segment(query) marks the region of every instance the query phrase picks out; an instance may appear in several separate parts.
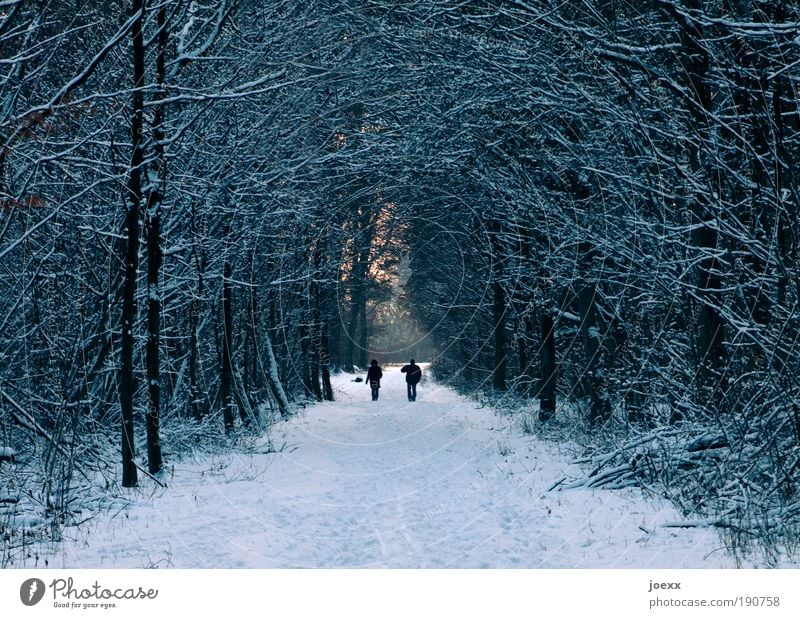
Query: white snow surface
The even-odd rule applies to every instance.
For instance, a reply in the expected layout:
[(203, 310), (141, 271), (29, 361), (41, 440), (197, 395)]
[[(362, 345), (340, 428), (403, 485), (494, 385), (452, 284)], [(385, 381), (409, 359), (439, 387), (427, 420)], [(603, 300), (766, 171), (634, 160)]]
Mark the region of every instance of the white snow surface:
[(445, 387), (424, 379), (415, 402), (406, 401), (404, 381), (398, 367), (386, 367), (379, 402), (371, 402), (369, 389), (346, 374), (333, 377), (336, 401), (314, 405), (272, 428), (271, 441), (280, 452), (233, 454), (177, 464), (166, 491), (145, 478), (140, 489), (131, 490), (132, 504), (123, 510), (99, 516), (76, 530), (47, 557), (50, 568), (136, 568), (140, 567), (223, 568), (736, 568), (713, 529), (659, 528), (661, 522), (681, 520), (672, 505), (657, 499), (645, 499), (639, 490), (547, 490), (561, 478), (581, 474), (556, 447), (516, 430), (509, 417), (462, 397)]

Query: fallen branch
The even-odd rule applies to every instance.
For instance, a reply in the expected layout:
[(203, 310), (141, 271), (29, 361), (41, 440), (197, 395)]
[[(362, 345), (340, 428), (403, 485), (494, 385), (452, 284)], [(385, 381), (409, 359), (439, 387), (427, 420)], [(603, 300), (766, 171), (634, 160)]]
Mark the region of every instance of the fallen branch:
[(163, 482), (137, 464), (136, 462), (132, 460), (133, 465), (141, 472), (150, 478), (155, 482), (162, 487), (166, 489), (167, 485)]

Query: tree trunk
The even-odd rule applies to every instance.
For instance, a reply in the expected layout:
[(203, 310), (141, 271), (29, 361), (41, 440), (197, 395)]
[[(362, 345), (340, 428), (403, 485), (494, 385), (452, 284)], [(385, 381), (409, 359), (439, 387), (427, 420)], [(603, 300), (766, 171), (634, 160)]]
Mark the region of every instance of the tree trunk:
[(321, 356), (321, 367), (322, 383), (323, 399), (326, 401), (334, 401), (334, 397), (332, 387), (330, 376), (330, 362), (329, 341), (327, 319), (323, 319), (321, 326), (321, 342), (320, 346)]
[(499, 281), (495, 281), (493, 285), (493, 314), (494, 336), (494, 367), (493, 372), (495, 389), (502, 391), (507, 390), (507, 354), (508, 356), (507, 336), (505, 328), (506, 316), (506, 296), (505, 291), (502, 285)]
[(166, 164), (164, 144), (164, 106), (163, 101), (165, 94), (166, 51), (168, 40), (168, 33), (166, 25), (166, 5), (162, 5), (158, 12), (157, 21), (159, 30), (158, 37), (158, 51), (156, 59), (156, 76), (159, 89), (156, 94), (156, 104), (153, 110), (153, 141), (154, 155), (152, 167), (152, 178), (148, 186), (147, 203), (145, 214), (148, 266), (148, 335), (146, 349), (146, 368), (149, 405), (146, 417), (146, 428), (148, 455), (148, 469), (151, 474), (159, 473), (163, 464), (160, 440), (161, 377), (160, 372), (160, 332), (161, 314), (160, 271), (163, 259), (160, 236), (161, 232), (160, 210), (164, 195)]
[(276, 403), (280, 414), (283, 419), (289, 418), (290, 412), (290, 406), (288, 398), (282, 385), (280, 380), (278, 366), (273, 349), (270, 337), (268, 333), (264, 340), (264, 347), (266, 355), (267, 367), (267, 377), (269, 388)]
[[(696, 389), (701, 407), (711, 405), (719, 394), (720, 380), (726, 356), (723, 346), (725, 329), (721, 313), (722, 290), (715, 254), (718, 249), (718, 226), (711, 195), (722, 196), (719, 177), (709, 159), (708, 149), (712, 148), (709, 121), (713, 109), (712, 96), (709, 85), (709, 57), (702, 44), (704, 33), (701, 25), (690, 16), (678, 13), (675, 7), (667, 6), (682, 27), (681, 35), (685, 68), (686, 90), (693, 99), (687, 103), (696, 139), (689, 140), (689, 166), (693, 176), (688, 181), (696, 185), (688, 190), (688, 209), (692, 213), (690, 243), (700, 256), (697, 261), (696, 272), (698, 282), (693, 297), (696, 314), (695, 343), (697, 358)], [(703, 10), (702, 0), (685, 0), (685, 8), (695, 13)]]
[(353, 371), (355, 366), (361, 361), (361, 351), (356, 352), (357, 339), (359, 339), (359, 319), (362, 315), (362, 309), (365, 305), (364, 279), (366, 275), (366, 264), (362, 260), (363, 256), (359, 254), (353, 268), (351, 286), (351, 297), (350, 314), (347, 327), (344, 355), (344, 366), (346, 370)]
[(201, 382), (198, 375), (200, 361), (199, 340), (200, 316), (204, 286), (205, 260), (202, 249), (197, 247), (200, 242), (197, 231), (195, 205), (192, 203), (191, 221), (192, 236), (199, 239), (192, 246), (193, 260), (195, 265), (197, 280), (197, 287), (191, 303), (189, 318), (189, 365), (190, 395), (189, 410), (192, 417), (199, 421), (208, 411), (208, 398), (201, 386)]
[(322, 328), (321, 319), (319, 286), (316, 280), (319, 275), (319, 251), (317, 247), (314, 250), (314, 268), (315, 266), (314, 278), (309, 285), (308, 292), (308, 304), (310, 305), (311, 323), (311, 347), (310, 368), (310, 379), (313, 397), (318, 401), (322, 401), (323, 397), (322, 390), (320, 384), (320, 374), (322, 359)]
[(505, 391), (507, 387), (507, 372), (508, 344), (506, 330), (507, 300), (506, 290), (503, 286), (503, 264), (504, 248), (500, 241), (501, 225), (498, 220), (494, 219), (487, 222), (487, 228), (490, 234), (489, 243), (491, 250), (489, 258), (491, 264), (492, 290), (493, 297), (492, 306), (492, 319), (494, 343), (493, 350), (493, 364), (492, 371), (494, 388), (499, 391)]
[(303, 386), (304, 396), (308, 397), (313, 396), (314, 392), (311, 380), (312, 371), (311, 366), (313, 359), (313, 355), (312, 350), (313, 346), (309, 340), (309, 330), (306, 323), (305, 311), (298, 328), (298, 336), (300, 343), (300, 378)]
[[(517, 321), (516, 330), (517, 353), (518, 363), (518, 375), (523, 376), (527, 379), (531, 362), (528, 356), (527, 334), (526, 321), (527, 317)], [(525, 384), (523, 388), (524, 393), (527, 394), (529, 390), (528, 384)]]
[(135, 463), (135, 445), (133, 408), (136, 385), (133, 362), (137, 308), (136, 297), (139, 260), (140, 230), (140, 213), (142, 201), (142, 166), (144, 159), (143, 144), (144, 100), (142, 91), (145, 75), (145, 51), (143, 35), (145, 0), (132, 0), (132, 15), (136, 17), (132, 28), (133, 50), (133, 81), (131, 130), (132, 150), (128, 183), (125, 229), (127, 243), (124, 269), (122, 314), (121, 325), (119, 392), (122, 421), (122, 487), (132, 487), (137, 484), (138, 475)]
[(595, 426), (611, 418), (611, 406), (608, 397), (605, 375), (605, 356), (601, 340), (601, 336), (595, 297), (597, 293), (596, 285), (590, 281), (591, 272), (592, 248), (587, 244), (582, 242), (579, 248), (583, 281), (579, 283), (578, 301), (580, 312), (580, 329), (583, 351), (583, 374), (581, 380), (582, 392), (589, 397), (590, 406), (588, 416), (591, 425)]
[(321, 333), (319, 323), (313, 324), (314, 330), (310, 362), (310, 378), (313, 398), (317, 401), (322, 401), (322, 391), (320, 383), (321, 378), (320, 374), (321, 366)]
[(223, 287), (222, 302), (223, 324), (222, 351), (222, 365), (220, 391), (220, 396), (223, 413), (224, 425), (227, 430), (231, 430), (234, 425), (233, 369), (232, 348), (232, 307), (233, 297), (231, 281), (232, 269), (230, 262), (226, 260), (223, 267)]
[(554, 321), (548, 309), (543, 307), (540, 311), (540, 326), (541, 338), (540, 357), (541, 373), (540, 406), (539, 418), (543, 421), (549, 420), (554, 415), (556, 407), (556, 395), (557, 375)]
[(154, 474), (160, 471), (162, 466), (162, 458), (160, 440), (160, 322), (161, 306), (159, 284), (159, 272), (162, 259), (162, 253), (160, 245), (160, 218), (157, 211), (151, 211), (146, 218), (148, 269), (148, 329), (146, 349), (146, 369), (149, 405), (146, 417), (146, 426), (149, 473)]
[[(248, 315), (248, 322), (245, 366), (245, 394), (251, 407), (256, 406), (261, 400), (265, 385), (263, 373), (259, 371), (258, 358), (258, 288), (253, 284), (250, 289), (250, 303)], [(255, 279), (254, 255), (251, 255), (251, 282)]]
[(359, 348), (357, 356), (359, 367), (363, 368), (368, 366), (368, 360), (367, 356), (368, 352), (368, 328), (366, 304), (366, 295), (362, 294), (360, 298), (359, 313)]
[(351, 295), (350, 315), (348, 320), (346, 332), (344, 333), (343, 368), (346, 371), (353, 372), (355, 368), (355, 358), (354, 360), (355, 346), (354, 338), (357, 323), (358, 307), (357, 299), (355, 297), (357, 291), (353, 287)]

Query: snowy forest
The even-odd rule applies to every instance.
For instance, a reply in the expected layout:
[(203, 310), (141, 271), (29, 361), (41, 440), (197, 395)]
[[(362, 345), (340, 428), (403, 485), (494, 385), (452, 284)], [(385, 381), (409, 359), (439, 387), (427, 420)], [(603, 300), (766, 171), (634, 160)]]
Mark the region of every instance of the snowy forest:
[[(800, 186), (796, 166), (800, 145), (800, 7), (787, 0), (121, 0), (0, 0), (0, 565), (18, 564), (33, 536), (50, 539), (90, 516), (96, 496), (144, 485), (168, 486), (167, 466), (198, 449), (228, 449), (319, 403), (337, 399), (331, 376), (362, 375), (371, 358), (387, 363), (423, 360), (430, 378), (512, 417), (530, 436), (581, 443), (586, 475), (571, 485), (606, 489), (641, 487), (672, 502), (690, 525), (713, 528), (737, 551), (792, 552), (800, 537)], [(36, 513), (36, 525), (18, 515), (23, 501)]]

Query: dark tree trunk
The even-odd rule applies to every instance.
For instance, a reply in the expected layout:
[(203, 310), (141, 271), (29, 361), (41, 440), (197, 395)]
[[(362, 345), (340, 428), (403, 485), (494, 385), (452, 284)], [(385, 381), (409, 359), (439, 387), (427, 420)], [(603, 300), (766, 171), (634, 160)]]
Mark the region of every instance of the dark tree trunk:
[[(204, 415), (206, 411), (204, 406), (202, 393), (199, 385), (198, 372), (199, 358), (198, 339), (199, 317), (199, 307), (200, 303), (199, 298), (193, 298), (190, 312), (189, 337), (189, 368), (190, 390), (190, 399), (189, 406), (191, 416), (197, 420), (201, 419)], [(200, 275), (198, 282), (198, 288), (202, 289), (202, 275)]]
[(583, 374), (581, 380), (582, 391), (589, 399), (590, 404), (588, 416), (591, 425), (594, 426), (604, 422), (611, 417), (611, 406), (608, 396), (605, 375), (606, 361), (601, 339), (600, 326), (596, 304), (597, 286), (590, 281), (593, 250), (583, 242), (579, 249), (584, 281), (579, 283), (578, 300), (581, 321), (580, 329), (583, 351)]
[[(322, 258), (318, 244), (314, 249), (313, 257), (314, 275), (308, 287), (308, 303), (311, 308), (311, 330), (312, 334), (311, 349), (311, 387), (316, 401), (323, 401), (324, 384), (320, 387), (320, 371), (327, 371), (327, 365), (330, 361), (328, 350), (328, 338), (326, 333), (324, 343), (323, 340), (322, 307), (321, 308), (322, 297), (318, 280), (322, 278), (320, 267)], [(328, 382), (330, 382), (330, 374), (328, 374)]]
[[(241, 389), (237, 389), (240, 417), (244, 426), (250, 426), (254, 423), (258, 424), (257, 411), (256, 405), (259, 398), (261, 380), (257, 365), (257, 340), (258, 310), (257, 297), (258, 287), (252, 283), (249, 289), (248, 309), (244, 318), (245, 342), (244, 346), (243, 373), (241, 377)], [(255, 281), (254, 252), (251, 257), (250, 282)]]
[(314, 391), (311, 379), (312, 372), (311, 365), (313, 361), (312, 344), (309, 340), (309, 329), (306, 323), (306, 318), (304, 314), (298, 327), (298, 337), (300, 341), (300, 378), (302, 383), (305, 396), (313, 396)]
[(220, 396), (223, 413), (224, 425), (227, 431), (232, 429), (234, 425), (233, 366), (232, 351), (232, 309), (233, 295), (231, 282), (232, 268), (230, 262), (226, 260), (223, 267), (223, 285), (222, 302), (223, 324), (222, 351), (222, 365), (220, 391)]
[(136, 17), (132, 28), (133, 50), (133, 81), (131, 130), (132, 150), (128, 183), (125, 228), (127, 243), (124, 267), (123, 294), (120, 342), (120, 360), (119, 392), (122, 422), (122, 487), (132, 487), (137, 484), (138, 476), (135, 461), (135, 444), (133, 410), (136, 382), (133, 363), (137, 309), (136, 296), (139, 261), (140, 229), (140, 214), (142, 202), (142, 167), (144, 159), (143, 129), (144, 123), (144, 100), (142, 91), (145, 75), (145, 51), (143, 35), (145, 0), (132, 0), (132, 15)]
[(160, 296), (160, 273), (163, 257), (161, 245), (161, 226), (160, 211), (164, 193), (166, 159), (164, 145), (164, 109), (163, 100), (165, 96), (164, 86), (166, 74), (166, 51), (168, 40), (168, 31), (166, 25), (166, 4), (158, 10), (157, 22), (159, 30), (158, 37), (158, 52), (156, 58), (156, 77), (159, 88), (156, 94), (156, 104), (153, 110), (153, 144), (154, 154), (152, 168), (153, 179), (148, 189), (147, 204), (145, 215), (148, 267), (147, 279), (148, 285), (148, 335), (146, 349), (146, 368), (149, 406), (146, 418), (146, 426), (149, 473), (154, 474), (160, 471), (163, 464), (160, 439), (161, 395), (160, 352), (161, 303)]
[[(516, 337), (517, 345), (518, 369), (518, 375), (527, 377), (528, 375), (531, 362), (528, 356), (527, 333), (525, 318), (517, 323)], [(526, 395), (529, 389), (527, 383), (524, 388)]]
[(344, 355), (344, 366), (349, 371), (353, 371), (355, 365), (366, 366), (366, 350), (360, 350), (356, 352), (357, 343), (364, 339), (363, 334), (359, 334), (359, 326), (365, 329), (363, 317), (366, 312), (366, 303), (364, 281), (367, 274), (366, 254), (360, 252), (353, 267), (351, 286), (351, 298), (350, 313), (347, 328)]
[(505, 327), (506, 317), (506, 296), (505, 291), (502, 285), (499, 281), (495, 281), (493, 285), (493, 314), (494, 336), (494, 388), (504, 392), (507, 388), (507, 359), (508, 353), (507, 336)]
[[(721, 280), (718, 274), (716, 259), (712, 256), (700, 259), (698, 265), (699, 287), (698, 327), (696, 333), (696, 342), (698, 353), (700, 385), (701, 389), (714, 388), (721, 374), (725, 359), (725, 354), (723, 346), (725, 328), (720, 313)], [(718, 235), (713, 225), (713, 220), (705, 217), (703, 213), (696, 213), (693, 232), (691, 236), (694, 247), (711, 251), (717, 250)]]
[(344, 344), (344, 349), (343, 368), (347, 371), (351, 372), (355, 370), (355, 342), (357, 322), (359, 304), (356, 295), (356, 290), (353, 288), (350, 309), (350, 315), (348, 320), (346, 332), (344, 334), (345, 339)]
[(326, 401), (334, 401), (332, 386), (330, 376), (330, 362), (329, 341), (327, 319), (323, 319), (321, 323), (321, 343), (320, 347), (321, 355), (321, 367), (322, 383), (323, 399)]
[(313, 330), (312, 343), (309, 362), (311, 393), (316, 401), (322, 401), (322, 392), (320, 384), (321, 354), (321, 332), (319, 323), (316, 318), (312, 326)]
[[(696, 140), (689, 140), (691, 150), (689, 154), (690, 168), (696, 181), (707, 183), (707, 190), (691, 192), (689, 196), (692, 228), (689, 240), (702, 256), (697, 262), (697, 273), (698, 283), (695, 301), (697, 306), (697, 324), (695, 342), (697, 353), (696, 389), (703, 407), (712, 404), (718, 399), (722, 372), (726, 359), (724, 347), (725, 326), (721, 315), (722, 297), (721, 282), (715, 253), (718, 249), (718, 226), (711, 199), (712, 194), (722, 195), (721, 187), (717, 184), (720, 177), (707, 159), (706, 150), (712, 148), (709, 121), (713, 105), (709, 82), (709, 57), (702, 44), (704, 34), (701, 26), (690, 17), (673, 13), (683, 26), (682, 39), (687, 90), (694, 98), (688, 102), (696, 136)], [(694, 11), (703, 11), (702, 0), (686, 0), (685, 8)]]
[(361, 368), (367, 367), (368, 363), (367, 353), (368, 355), (368, 328), (366, 304), (366, 296), (362, 294), (360, 299), (359, 312), (359, 337), (358, 364)]
[(310, 367), (310, 377), (312, 394), (317, 401), (322, 401), (323, 397), (322, 390), (320, 384), (320, 373), (322, 361), (322, 329), (320, 303), (320, 296), (319, 285), (315, 280), (320, 276), (319, 269), (320, 261), (319, 248), (314, 248), (314, 280), (309, 284), (308, 295), (308, 302), (311, 307), (311, 329), (312, 333)]
[(555, 327), (554, 321), (548, 309), (542, 308), (540, 312), (540, 325), (541, 339), (540, 356), (541, 374), (540, 407), (539, 418), (544, 421), (549, 420), (555, 414), (556, 402), (557, 368), (556, 364)]
[(147, 377), (149, 406), (146, 418), (146, 426), (149, 470), (152, 475), (159, 472), (162, 466), (162, 458), (160, 440), (160, 326), (161, 305), (159, 286), (159, 273), (162, 260), (162, 251), (160, 245), (160, 217), (156, 211), (151, 211), (146, 218), (148, 269), (148, 330), (146, 350), (146, 373)]
[[(208, 413), (208, 399), (200, 385), (201, 381), (198, 374), (200, 361), (199, 342), (200, 315), (204, 291), (204, 282), (205, 260), (201, 249), (198, 249), (199, 240), (192, 246), (192, 251), (196, 270), (197, 282), (196, 290), (191, 303), (189, 319), (189, 367), (190, 395), (189, 410), (192, 417), (199, 420)], [(191, 227), (194, 239), (199, 237), (196, 223), (195, 205), (193, 203), (191, 215)]]
[(135, 444), (133, 410), (133, 403), (136, 386), (133, 363), (134, 333), (137, 309), (135, 296), (138, 265), (139, 227), (139, 208), (131, 203), (128, 208), (125, 221), (127, 237), (127, 250), (125, 260), (125, 271), (121, 327), (122, 331), (120, 337), (121, 341), (119, 391), (122, 419), (122, 462), (123, 470), (122, 487), (132, 487), (137, 484), (137, 470), (134, 463), (135, 451)]
[(489, 244), (491, 251), (489, 258), (491, 266), (492, 288), (492, 319), (494, 342), (492, 375), (493, 373), (493, 385), (496, 390), (504, 392), (507, 388), (508, 345), (506, 329), (507, 305), (507, 295), (503, 283), (504, 272), (502, 260), (505, 250), (501, 243), (501, 225), (498, 220), (494, 219), (488, 222), (486, 226), (489, 232)]

